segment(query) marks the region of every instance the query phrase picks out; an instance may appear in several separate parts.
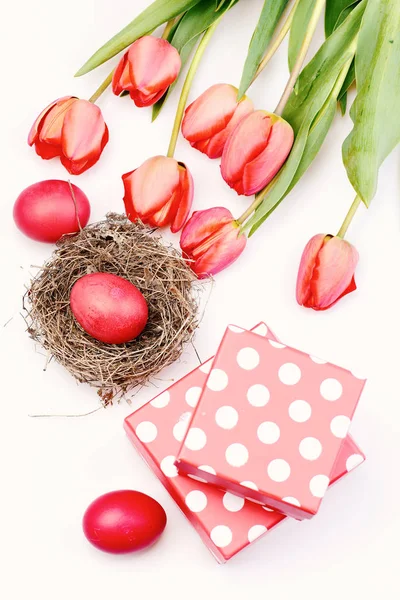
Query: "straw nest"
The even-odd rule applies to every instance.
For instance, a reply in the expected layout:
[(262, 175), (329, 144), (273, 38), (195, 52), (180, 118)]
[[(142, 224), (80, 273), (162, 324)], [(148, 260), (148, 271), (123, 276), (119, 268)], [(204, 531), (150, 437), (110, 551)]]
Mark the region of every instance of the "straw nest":
[[(96, 387), (104, 405), (136, 387), (145, 385), (155, 374), (179, 358), (186, 343), (190, 341), (197, 326), (197, 292), (193, 284), (196, 279), (193, 273), (173, 247), (165, 243), (156, 232), (140, 223), (132, 223), (124, 216), (109, 214), (104, 221), (90, 225), (77, 234), (66, 236), (59, 241), (55, 251), (33, 280), (25, 298), (29, 335), (46, 350), (49, 358), (53, 358), (66, 368), (79, 382), (84, 382)], [(95, 272), (106, 272), (116, 274), (129, 280), (141, 291), (147, 300), (149, 311), (148, 323), (140, 336), (127, 344), (117, 345), (105, 344), (90, 337), (75, 320), (70, 309), (69, 301), (71, 288), (82, 275)]]

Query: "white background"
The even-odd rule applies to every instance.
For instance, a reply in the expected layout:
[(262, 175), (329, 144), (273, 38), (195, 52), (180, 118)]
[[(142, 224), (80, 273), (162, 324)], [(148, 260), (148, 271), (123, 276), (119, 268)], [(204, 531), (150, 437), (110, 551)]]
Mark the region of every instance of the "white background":
[[(123, 418), (157, 391), (152, 385), (132, 400), (83, 418), (30, 418), (32, 414), (80, 414), (98, 407), (96, 391), (77, 383), (56, 363), (43, 372), (45, 358), (26, 335), (21, 314), (21, 297), (34, 269), (50, 256), (52, 246), (31, 241), (17, 231), (12, 220), (12, 204), (22, 188), (41, 179), (69, 177), (57, 160), (43, 162), (25, 142), (33, 118), (53, 99), (70, 93), (88, 98), (113, 65), (107, 65), (81, 79), (73, 79), (73, 73), (97, 47), (119, 30), (148, 4), (148, 0), (120, 1), (69, 0), (65, 3), (23, 0), (7, 3), (7, 17), (2, 19), (0, 37), (3, 80), (1, 138), (1, 363), (2, 501), (1, 534), (4, 598), (97, 598), (157, 598), (252, 597), (297, 600), (364, 598), (373, 593), (387, 599), (398, 598), (400, 413), (399, 390), (399, 295), (400, 205), (399, 152), (394, 152), (381, 169), (379, 190), (368, 212), (361, 206), (347, 237), (359, 248), (358, 290), (323, 314), (298, 307), (294, 293), (298, 263), (304, 245), (314, 233), (336, 232), (354, 196), (341, 161), (341, 144), (351, 125), (349, 118), (338, 117), (321, 152), (306, 176), (248, 245), (239, 262), (218, 276), (194, 344), (203, 359), (212, 354), (227, 323), (249, 326), (264, 319), (283, 341), (367, 375), (368, 381), (351, 432), (366, 453), (369, 461), (330, 491), (319, 514), (309, 523), (288, 522), (224, 566), (218, 566), (169, 496), (130, 445), (122, 429)], [(72, 179), (90, 196), (93, 220), (101, 219), (106, 212), (123, 210), (121, 174), (139, 165), (146, 157), (166, 151), (178, 93), (174, 93), (156, 124), (150, 125), (150, 110), (135, 108), (129, 98), (118, 99), (109, 92), (99, 102), (110, 129), (110, 141), (99, 163), (87, 173)], [(114, 557), (97, 551), (87, 543), (80, 528), (84, 508), (99, 494), (118, 488), (134, 488), (151, 494), (162, 503), (168, 514), (169, 524), (160, 542), (145, 553)], [(210, 84), (223, 81), (238, 84), (248, 43), (263, 1), (243, 0), (225, 17), (207, 50), (192, 88), (192, 100)], [(197, 153), (181, 138), (176, 157), (188, 163), (195, 180), (195, 209), (224, 204), (238, 216), (249, 201), (231, 191), (220, 178), (218, 164)], [(250, 92), (257, 107), (273, 110), (287, 76), (285, 46)], [(189, 347), (178, 364), (164, 372), (157, 384), (159, 391), (197, 365), (193, 350)]]

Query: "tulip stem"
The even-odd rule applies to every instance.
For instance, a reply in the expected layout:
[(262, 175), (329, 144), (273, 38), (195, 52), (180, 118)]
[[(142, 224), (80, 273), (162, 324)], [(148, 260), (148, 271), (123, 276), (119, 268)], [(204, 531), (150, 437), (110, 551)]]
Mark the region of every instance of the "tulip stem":
[(293, 89), (302, 68), (308, 51), (314, 34), (322, 11), (325, 4), (325, 0), (316, 0), (304, 38), (290, 76), (280, 100), (274, 112), (274, 113), (281, 116)]
[(256, 79), (265, 68), (272, 58), (282, 43), (289, 31), (291, 27), (293, 21), (294, 15), (298, 5), (301, 0), (295, 0), (295, 1), (283, 25), (276, 38), (272, 41), (259, 65), (250, 85), (253, 84)]
[(357, 209), (361, 202), (361, 199), (359, 195), (357, 195), (354, 200), (338, 232), (336, 237), (344, 238), (347, 232), (349, 226), (357, 210)]
[(175, 18), (173, 18), (167, 22), (165, 28), (161, 37), (162, 39), (167, 40), (169, 34), (175, 23)]
[(220, 17), (205, 32), (197, 48), (187, 73), (185, 81), (183, 85), (178, 105), (167, 153), (167, 157), (173, 157), (176, 147), (178, 137), (183, 116), (193, 79), (205, 50), (207, 45), (211, 38), (219, 22), (222, 17)]
[(94, 93), (89, 99), (89, 102), (94, 103), (95, 103), (102, 94), (109, 86), (111, 84), (114, 72), (114, 68), (113, 70), (102, 83)]

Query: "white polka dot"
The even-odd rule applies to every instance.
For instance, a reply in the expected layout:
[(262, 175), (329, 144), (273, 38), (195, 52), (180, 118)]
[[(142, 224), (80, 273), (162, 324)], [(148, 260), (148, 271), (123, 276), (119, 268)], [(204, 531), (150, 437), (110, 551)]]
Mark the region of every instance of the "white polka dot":
[(260, 361), (260, 357), (258, 353), (255, 349), (250, 347), (247, 347), (240, 350), (237, 355), (237, 362), (239, 366), (243, 369), (247, 370), (251, 370), (255, 369), (258, 365)]
[(136, 430), (136, 434), (141, 441), (145, 443), (149, 443), (155, 440), (158, 432), (155, 424), (149, 421), (143, 421), (137, 425)]
[(224, 494), (223, 499), (223, 504), (226, 509), (227, 510), (231, 512), (236, 512), (240, 511), (243, 507), (245, 503), (245, 502), (244, 498), (242, 498), (231, 493), (228, 492)]
[(168, 456), (167, 456), (161, 461), (160, 466), (161, 469), (164, 474), (165, 475), (170, 478), (178, 476), (178, 472), (177, 468), (174, 463), (175, 463), (176, 457), (171, 455), (170, 455)]
[(309, 486), (311, 492), (314, 497), (321, 498), (323, 497), (328, 487), (329, 483), (329, 477), (325, 475), (320, 474), (313, 477), (310, 482)]
[(306, 437), (300, 442), (299, 447), (299, 451), (302, 457), (307, 460), (313, 461), (319, 458), (321, 454), (322, 450), (322, 446), (320, 442), (317, 438), (311, 437)]
[(254, 525), (249, 529), (248, 534), (248, 539), (250, 543), (251, 543), (262, 535), (267, 531), (267, 528), (263, 525)]
[(257, 486), (254, 482), (250, 481), (243, 481), (239, 483), (241, 484), (240, 485), (256, 491), (258, 491), (258, 487)]
[(368, 379), (363, 374), (356, 372), (358, 373), (352, 372), (351, 372), (353, 376), (357, 379), (359, 379), (363, 381), (365, 381)]
[(180, 442), (184, 439), (189, 423), (184, 421), (177, 421), (179, 422), (175, 424), (173, 428), (173, 436), (176, 440)]
[(231, 332), (238, 333), (243, 333), (245, 331), (244, 329), (234, 325), (229, 325), (228, 328)]
[(168, 405), (168, 404), (170, 400), (170, 393), (167, 390), (160, 394), (160, 395), (150, 402), (151, 405), (156, 408), (163, 408)]
[(314, 362), (318, 364), (326, 364), (327, 362), (327, 361), (318, 357), (310, 355), (310, 359)]
[(207, 465), (202, 465), (198, 467), (198, 469), (209, 473), (215, 475), (216, 475), (216, 471), (211, 466)]
[(216, 412), (215, 419), (218, 426), (224, 429), (231, 429), (235, 427), (238, 421), (239, 416), (237, 411), (233, 407), (229, 406), (221, 406)]
[(207, 497), (205, 493), (199, 490), (191, 490), (187, 495), (185, 499), (186, 504), (191, 511), (197, 513), (202, 511), (206, 508), (207, 504)]
[(285, 460), (281, 459), (274, 459), (268, 464), (267, 471), (270, 478), (271, 479), (276, 482), (281, 482), (285, 481), (289, 478), (291, 470), (290, 466)]
[(207, 439), (206, 435), (202, 429), (198, 428), (190, 428), (186, 437), (184, 444), (188, 449), (195, 451), (202, 449), (206, 445)]
[(228, 383), (228, 376), (223, 370), (219, 369), (213, 369), (210, 373), (209, 377), (206, 384), (209, 389), (213, 391), (222, 391), (227, 387)]
[(355, 468), (363, 462), (364, 462), (364, 458), (362, 455), (358, 454), (351, 454), (346, 461), (346, 467), (347, 471), (350, 471)]
[(282, 349), (286, 347), (285, 345), (280, 343), (273, 340), (268, 340), (270, 345), (275, 348), (280, 349)]
[(260, 441), (265, 444), (273, 444), (277, 442), (280, 436), (280, 430), (279, 426), (275, 423), (271, 421), (267, 421), (260, 424), (257, 430), (257, 436)]
[(301, 423), (306, 422), (310, 418), (312, 411), (311, 407), (309, 403), (303, 400), (295, 400), (290, 404), (289, 409), (289, 416), (293, 421)]
[(258, 335), (265, 337), (268, 332), (268, 327), (264, 324), (263, 323), (259, 325), (254, 329), (253, 328), (252, 332)]
[(270, 393), (267, 387), (261, 384), (254, 384), (248, 389), (247, 394), (247, 398), (250, 404), (255, 407), (260, 407), (265, 406), (268, 402), (270, 398)]
[(202, 389), (201, 387), (192, 387), (187, 390), (185, 397), (186, 402), (190, 407), (195, 408), (201, 395)]
[(232, 532), (230, 528), (224, 525), (218, 525), (211, 530), (210, 535), (211, 539), (216, 546), (222, 548), (228, 546), (231, 542), (233, 537)]
[(247, 463), (249, 456), (248, 450), (243, 444), (239, 443), (233, 443), (226, 449), (225, 456), (228, 463), (232, 466), (236, 467), (240, 467)]
[(346, 416), (342, 415), (338, 415), (332, 419), (330, 426), (331, 431), (335, 437), (340, 438), (345, 438), (347, 434), (351, 423), (350, 419)]
[(292, 363), (284, 363), (280, 368), (278, 374), (280, 381), (286, 385), (293, 385), (297, 384), (301, 377), (301, 370), (296, 364)]
[(337, 379), (331, 378), (326, 378), (321, 384), (320, 388), (320, 392), (323, 398), (329, 401), (335, 401), (341, 397), (343, 390), (341, 383)]
[(301, 505), (299, 501), (299, 500), (294, 497), (287, 496), (289, 497), (284, 497), (281, 499), (285, 502), (295, 506), (300, 507)]
[(210, 372), (213, 362), (213, 358), (211, 358), (200, 366), (199, 369), (202, 372), (207, 374)]

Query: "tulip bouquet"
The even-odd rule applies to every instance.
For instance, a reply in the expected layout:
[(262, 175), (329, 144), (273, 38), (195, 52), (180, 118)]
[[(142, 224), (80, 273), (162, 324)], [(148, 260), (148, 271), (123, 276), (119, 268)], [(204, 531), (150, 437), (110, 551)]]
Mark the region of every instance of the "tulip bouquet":
[[(96, 101), (110, 85), (115, 96), (129, 95), (136, 107), (152, 107), (153, 120), (157, 118), (185, 64), (191, 60), (182, 89), (166, 155), (147, 158), (142, 164), (122, 176), (126, 214), (131, 221), (139, 220), (154, 227), (169, 227), (173, 233), (181, 231), (180, 244), (183, 255), (199, 278), (214, 275), (234, 262), (246, 247), (247, 237), (253, 235), (295, 186), (317, 155), (337, 113), (337, 105), (346, 114), (348, 90), (355, 82), (357, 93), (350, 111), (353, 128), (343, 145), (343, 162), (357, 195), (337, 235), (321, 234), (314, 236), (306, 246), (300, 264), (296, 292), (298, 304), (322, 311), (356, 288), (354, 274), (358, 259), (357, 249), (343, 239), (360, 203), (368, 206), (375, 193), (380, 165), (400, 140), (400, 3), (396, 0), (265, 0), (249, 46), (238, 88), (230, 82), (215, 83), (187, 106), (191, 85), (205, 49), (220, 21), (241, 0), (155, 0), (150, 6), (96, 52), (76, 74), (80, 77), (124, 51), (111, 73), (89, 100), (67, 97), (57, 100), (44, 110), (33, 125), (28, 141), (42, 158), (49, 159), (57, 156), (70, 173), (79, 174), (97, 162), (108, 140), (108, 130)], [(221, 176), (238, 195), (254, 196), (241, 215), (234, 217), (226, 206), (192, 212), (194, 182), (187, 165), (175, 157), (176, 142), (180, 132), (193, 148), (213, 159), (221, 159)], [(251, 85), (261, 74), (287, 34), (289, 38), (288, 58), (290, 75), (275, 110), (256, 109), (247, 94)], [(304, 65), (316, 28), (324, 10), (326, 39), (308, 63)], [(152, 33), (163, 24), (164, 29), (160, 38)]]

